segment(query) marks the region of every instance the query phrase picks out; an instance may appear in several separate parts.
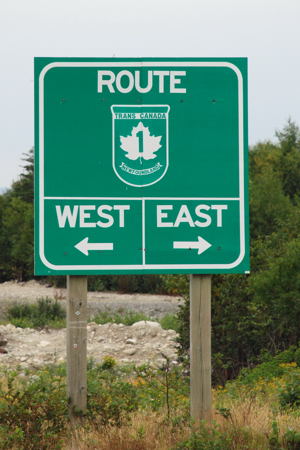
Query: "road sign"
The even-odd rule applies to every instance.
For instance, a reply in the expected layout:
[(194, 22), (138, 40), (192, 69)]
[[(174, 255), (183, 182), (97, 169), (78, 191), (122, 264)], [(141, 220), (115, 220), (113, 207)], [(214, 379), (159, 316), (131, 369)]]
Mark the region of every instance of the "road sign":
[(35, 274), (168, 273), (241, 273), (249, 271), (247, 181), (247, 61), (243, 58), (206, 59), (200, 58), (137, 59), (129, 58), (35, 58), (36, 165)]

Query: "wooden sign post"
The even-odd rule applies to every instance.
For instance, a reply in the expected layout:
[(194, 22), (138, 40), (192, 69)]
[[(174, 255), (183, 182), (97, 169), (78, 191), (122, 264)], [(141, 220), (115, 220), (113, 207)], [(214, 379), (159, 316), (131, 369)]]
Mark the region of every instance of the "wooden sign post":
[(203, 420), (211, 420), (212, 412), (211, 387), (211, 275), (190, 275), (190, 408), (191, 416), (196, 424)]
[(77, 415), (85, 412), (87, 405), (87, 276), (75, 276), (71, 275), (67, 277), (67, 387), (69, 406), (69, 413), (71, 418)]

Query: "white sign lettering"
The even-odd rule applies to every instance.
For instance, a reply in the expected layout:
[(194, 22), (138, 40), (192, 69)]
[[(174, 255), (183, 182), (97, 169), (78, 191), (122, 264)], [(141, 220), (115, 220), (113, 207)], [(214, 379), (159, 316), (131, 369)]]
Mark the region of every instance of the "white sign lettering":
[(68, 205), (63, 206), (57, 205), (55, 207), (59, 228), (63, 228), (67, 227), (74, 228), (77, 226), (80, 228), (93, 228), (97, 227), (104, 228), (108, 228), (112, 226), (116, 223), (118, 227), (123, 228), (125, 227), (125, 211), (130, 209), (130, 205), (116, 205), (112, 206), (108, 205), (102, 205), (98, 206), (94, 205), (76, 205), (72, 206)]
[[(228, 209), (228, 205), (220, 204), (222, 205), (210, 205), (201, 204), (196, 206), (191, 213), (187, 205), (181, 205), (178, 212), (175, 209), (175, 205), (157, 205), (157, 228), (163, 227), (176, 228), (180, 226), (181, 224), (186, 223), (191, 227), (207, 227), (212, 224), (222, 228), (223, 224), (223, 211)], [(175, 221), (170, 221), (171, 211), (173, 212), (172, 217), (176, 217)], [(216, 214), (212, 212), (216, 210)]]
[(134, 89), (140, 93), (148, 93), (153, 89), (161, 93), (169, 92), (170, 93), (186, 93), (186, 88), (182, 87), (181, 88), (182, 78), (186, 76), (186, 71), (149, 70), (145, 81), (141, 82), (141, 72), (135, 69), (134, 73), (128, 70), (122, 70), (116, 73), (110, 70), (98, 70), (98, 85), (97, 89), (99, 93), (107, 92), (114, 93), (118, 91), (125, 94), (130, 92)]

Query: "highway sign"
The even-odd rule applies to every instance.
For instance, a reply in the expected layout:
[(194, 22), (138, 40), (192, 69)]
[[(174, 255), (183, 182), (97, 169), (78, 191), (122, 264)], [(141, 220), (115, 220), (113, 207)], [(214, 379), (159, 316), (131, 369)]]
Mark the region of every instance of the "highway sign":
[(249, 249), (247, 183), (247, 62), (245, 58), (149, 58), (145, 59), (121, 58), (35, 58), (35, 65), (35, 202), (35, 274), (168, 273), (243, 273), (249, 271)]

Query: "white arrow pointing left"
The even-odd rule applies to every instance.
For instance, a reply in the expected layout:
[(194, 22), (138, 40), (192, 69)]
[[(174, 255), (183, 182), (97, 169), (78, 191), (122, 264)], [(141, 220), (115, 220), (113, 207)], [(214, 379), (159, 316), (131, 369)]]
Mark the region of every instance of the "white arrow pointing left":
[(89, 243), (88, 240), (88, 236), (74, 246), (76, 249), (88, 256), (89, 255), (89, 251), (94, 250), (113, 250), (113, 243)]

